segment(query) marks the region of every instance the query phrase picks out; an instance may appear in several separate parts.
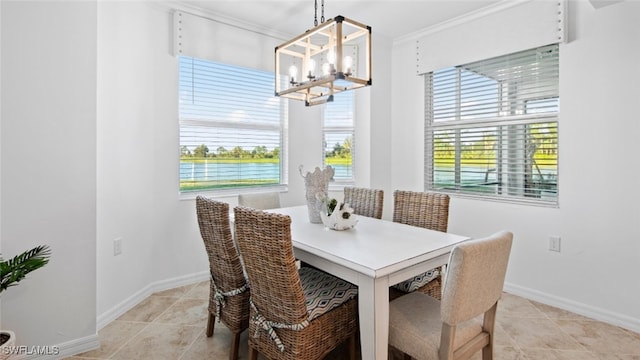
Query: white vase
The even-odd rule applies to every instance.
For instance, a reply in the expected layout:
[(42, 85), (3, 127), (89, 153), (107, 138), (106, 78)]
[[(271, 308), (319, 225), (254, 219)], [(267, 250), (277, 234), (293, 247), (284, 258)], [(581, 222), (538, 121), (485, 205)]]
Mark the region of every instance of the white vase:
[(317, 166), (313, 172), (302, 173), (302, 164), (299, 168), (300, 173), (303, 177), (305, 181), (307, 208), (308, 206), (309, 219), (311, 223), (323, 223), (320, 214), (322, 206), (322, 200), (328, 197), (328, 187), (329, 183), (333, 178), (335, 171), (331, 166), (327, 166), (323, 171)]

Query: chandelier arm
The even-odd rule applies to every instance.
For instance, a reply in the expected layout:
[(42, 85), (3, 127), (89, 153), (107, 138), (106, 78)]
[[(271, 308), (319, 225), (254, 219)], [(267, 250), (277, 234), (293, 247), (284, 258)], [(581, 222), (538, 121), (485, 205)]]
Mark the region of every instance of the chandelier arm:
[(324, 0), (321, 0), (321, 23), (324, 23), (325, 22), (324, 9)]

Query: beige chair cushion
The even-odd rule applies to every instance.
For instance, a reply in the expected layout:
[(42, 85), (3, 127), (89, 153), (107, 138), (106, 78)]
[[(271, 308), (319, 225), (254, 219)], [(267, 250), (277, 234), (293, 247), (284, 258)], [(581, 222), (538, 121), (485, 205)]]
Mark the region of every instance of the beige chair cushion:
[[(442, 323), (440, 312), (440, 301), (420, 292), (413, 292), (390, 302), (389, 344), (394, 344), (415, 359), (427, 359), (424, 354), (437, 354), (440, 346)], [(465, 343), (482, 330), (481, 322), (477, 319), (473, 319), (457, 326), (454, 346)]]
[(238, 201), (239, 205), (261, 210), (280, 208), (280, 196), (278, 192), (269, 192), (267, 193), (243, 194), (238, 195)]

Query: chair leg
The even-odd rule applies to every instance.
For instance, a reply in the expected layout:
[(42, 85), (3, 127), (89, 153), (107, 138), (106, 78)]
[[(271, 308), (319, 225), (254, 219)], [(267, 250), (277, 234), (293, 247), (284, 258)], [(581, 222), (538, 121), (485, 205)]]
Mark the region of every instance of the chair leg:
[(237, 360), (238, 358), (239, 349), (240, 337), (241, 332), (237, 332), (233, 334), (233, 336), (231, 345), (230, 356), (229, 360)]
[(250, 347), (249, 352), (249, 359), (252, 360), (258, 360), (258, 353), (257, 349)]
[(211, 313), (209, 313), (209, 315), (207, 325), (206, 336), (209, 337), (213, 336), (214, 329), (215, 323), (215, 315)]
[(497, 311), (498, 301), (484, 314), (483, 328), (489, 335), (489, 342), (482, 350), (482, 360), (493, 360), (493, 348), (495, 328), (495, 322)]
[(356, 334), (353, 334), (348, 340), (349, 356), (350, 360), (356, 360)]
[(482, 351), (482, 359), (485, 360), (493, 360), (493, 348), (492, 344), (489, 344), (483, 348)]

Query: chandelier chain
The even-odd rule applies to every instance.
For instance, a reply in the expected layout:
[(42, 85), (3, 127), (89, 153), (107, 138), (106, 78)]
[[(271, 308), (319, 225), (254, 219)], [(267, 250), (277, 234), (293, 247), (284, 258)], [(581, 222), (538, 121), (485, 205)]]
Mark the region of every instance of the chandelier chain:
[[(318, 26), (318, 21), (317, 17), (318, 11), (318, 4), (317, 0), (314, 0), (314, 27), (317, 26)], [(321, 0), (321, 23), (324, 23), (325, 21), (324, 10), (324, 0)]]
[(317, 13), (318, 7), (317, 0), (314, 0), (314, 27), (317, 26), (318, 26)]

